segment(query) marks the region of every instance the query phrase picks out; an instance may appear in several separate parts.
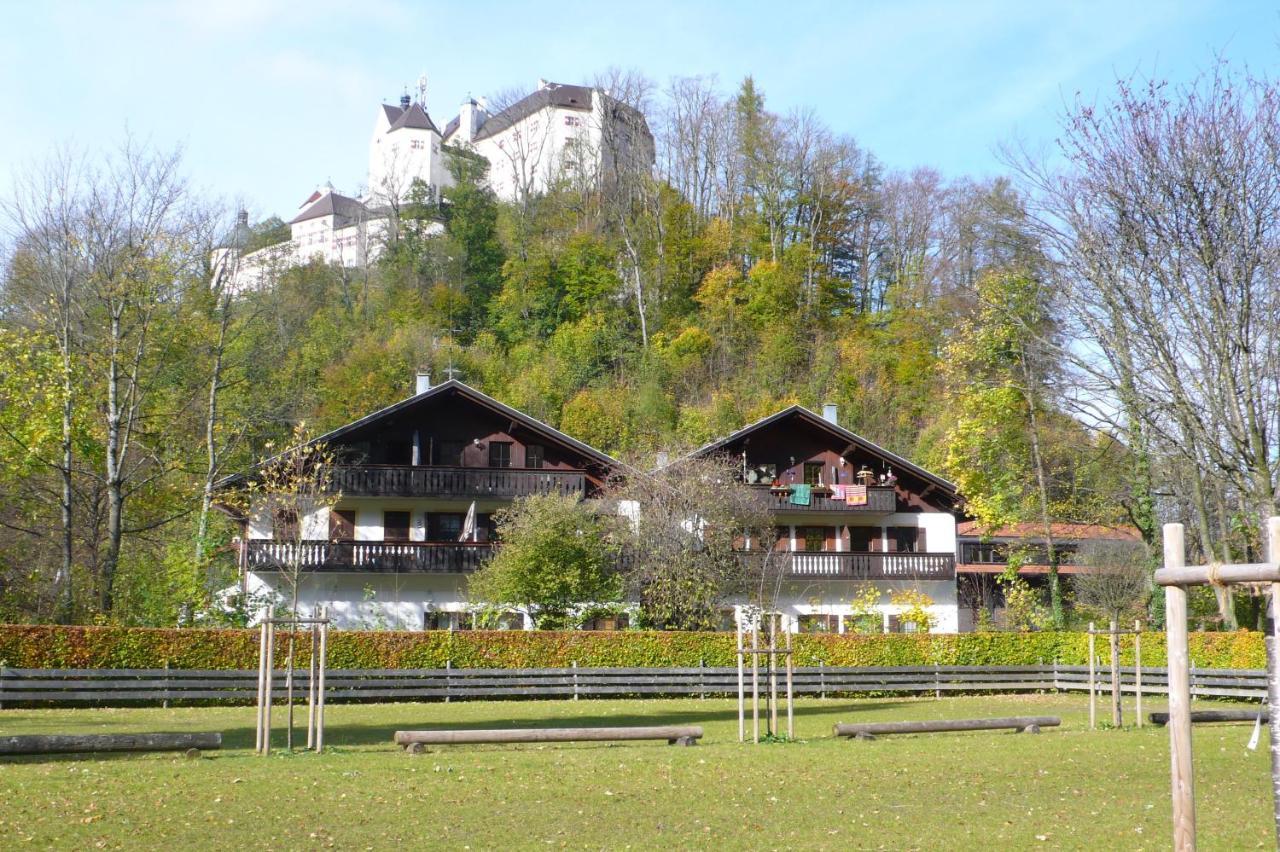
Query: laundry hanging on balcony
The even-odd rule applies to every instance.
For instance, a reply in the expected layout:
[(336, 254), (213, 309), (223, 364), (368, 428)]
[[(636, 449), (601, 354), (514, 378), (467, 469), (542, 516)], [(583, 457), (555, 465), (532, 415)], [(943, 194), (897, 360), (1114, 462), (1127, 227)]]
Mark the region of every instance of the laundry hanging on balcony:
[(808, 484), (796, 484), (792, 486), (792, 492), (790, 496), (790, 503), (794, 505), (810, 506), (812, 497), (812, 486)]
[(837, 483), (830, 486), (832, 493), (832, 499), (839, 501), (842, 501), (846, 499), (847, 490), (849, 485)]
[(845, 496), (846, 504), (850, 506), (866, 506), (868, 503), (868, 490), (866, 486), (862, 485), (850, 485), (845, 487)]

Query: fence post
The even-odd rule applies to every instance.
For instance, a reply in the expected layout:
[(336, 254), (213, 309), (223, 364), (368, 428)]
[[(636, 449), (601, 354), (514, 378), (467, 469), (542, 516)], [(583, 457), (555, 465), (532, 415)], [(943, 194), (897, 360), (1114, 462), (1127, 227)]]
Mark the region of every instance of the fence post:
[(825, 699), (825, 661), (820, 660), (819, 663), (820, 698)]
[(1088, 668), (1089, 710), (1090, 730), (1096, 729), (1096, 694), (1095, 671), (1095, 624), (1090, 621), (1088, 629)]
[(699, 664), (699, 676), (700, 698), (704, 700), (706, 699), (705, 683), (705, 658), (700, 657)]
[(1137, 727), (1143, 727), (1142, 704), (1142, 672), (1141, 649), (1141, 637), (1142, 623), (1138, 619), (1135, 623), (1135, 639), (1134, 643), (1135, 665), (1135, 686), (1136, 704), (1135, 711), (1137, 719)]
[(7, 672), (7, 660), (0, 660), (0, 709), (3, 709), (4, 682)]
[(571, 660), (573, 688), (573, 700), (575, 701), (579, 700), (579, 683), (577, 670), (578, 666), (576, 660), (572, 661)]
[(935, 697), (935, 699), (941, 699), (940, 680), (940, 673), (939, 664), (935, 662), (934, 667)]
[(446, 659), (445, 690), (445, 703), (450, 703), (452, 689), (451, 688), (452, 679), (451, 674), (451, 658)]
[(163, 677), (164, 681), (164, 698), (162, 702), (163, 709), (169, 709), (169, 694), (172, 687), (169, 674), (170, 666), (169, 660), (165, 659), (163, 666), (165, 673)]

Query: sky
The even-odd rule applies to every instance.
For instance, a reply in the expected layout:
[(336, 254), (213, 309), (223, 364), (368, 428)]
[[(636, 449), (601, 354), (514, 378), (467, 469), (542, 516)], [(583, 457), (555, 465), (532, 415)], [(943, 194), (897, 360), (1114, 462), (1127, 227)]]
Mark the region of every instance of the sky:
[(75, 2), (0, 0), (0, 194), (7, 194), (15, 175), (39, 163), (60, 146), (90, 154), (116, 147), (127, 134), (165, 150), (180, 146), (192, 184), (229, 204), (244, 204), (255, 220), (276, 213), (287, 220), (313, 189), (327, 181), (350, 193), (361, 187), (377, 104), (393, 102), (425, 74), (428, 110), (441, 127), (466, 97), (535, 86), (539, 77), (564, 83), (586, 82), (609, 67), (639, 70), (661, 87), (675, 76), (714, 75), (727, 92), (751, 74), (774, 112), (810, 108), (837, 133), (849, 135), (894, 170), (930, 166), (951, 177), (999, 175), (998, 145), (1016, 139), (1035, 149), (1052, 147), (1064, 108), (1077, 99), (1104, 102), (1118, 77), (1141, 76), (1185, 83), (1220, 57), (1274, 75), (1280, 56), (1280, 4), (1242, 1), (1082, 2), (928, 2), (561, 2), (537, 4), (475, 0), (171, 0), (167, 2)]

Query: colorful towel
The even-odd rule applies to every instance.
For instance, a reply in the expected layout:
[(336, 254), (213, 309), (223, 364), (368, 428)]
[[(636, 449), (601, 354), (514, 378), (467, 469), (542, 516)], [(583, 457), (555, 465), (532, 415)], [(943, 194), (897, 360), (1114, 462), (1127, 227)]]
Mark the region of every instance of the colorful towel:
[(852, 506), (863, 506), (867, 505), (868, 499), (866, 486), (851, 486), (846, 487), (846, 504)]
[(808, 484), (797, 484), (792, 486), (792, 492), (790, 498), (790, 503), (794, 505), (810, 506), (812, 497), (812, 486)]
[(844, 484), (833, 484), (831, 487), (833, 500), (842, 501), (846, 499), (846, 494), (848, 486)]

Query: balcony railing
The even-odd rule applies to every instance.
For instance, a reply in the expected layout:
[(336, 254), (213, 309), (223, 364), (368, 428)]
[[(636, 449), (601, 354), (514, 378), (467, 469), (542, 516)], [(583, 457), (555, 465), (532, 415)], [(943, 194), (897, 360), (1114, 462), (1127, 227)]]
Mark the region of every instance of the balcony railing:
[(787, 552), (773, 554), (783, 560), (782, 565), (788, 576), (799, 578), (872, 580), (883, 579), (924, 580), (953, 580), (955, 576), (955, 559), (952, 553), (809, 552)]
[(816, 493), (812, 495), (808, 505), (792, 504), (790, 492), (772, 490), (762, 491), (767, 497), (769, 506), (776, 512), (856, 512), (891, 513), (896, 511), (896, 493), (893, 487), (872, 486), (867, 488), (867, 502), (862, 505), (851, 505), (845, 500), (838, 500), (826, 494)]
[(469, 573), (478, 569), (493, 553), (493, 544), (488, 542), (421, 542), (307, 541), (302, 543), (267, 540), (249, 540), (246, 561), (250, 570), (265, 571), (292, 570), (295, 566), (302, 571), (349, 571), (382, 573)]
[(490, 497), (507, 498), (551, 494), (583, 494), (586, 486), (585, 472), (578, 470), (568, 470), (365, 465), (336, 467), (331, 486), (346, 496), (450, 497), (469, 499)]

